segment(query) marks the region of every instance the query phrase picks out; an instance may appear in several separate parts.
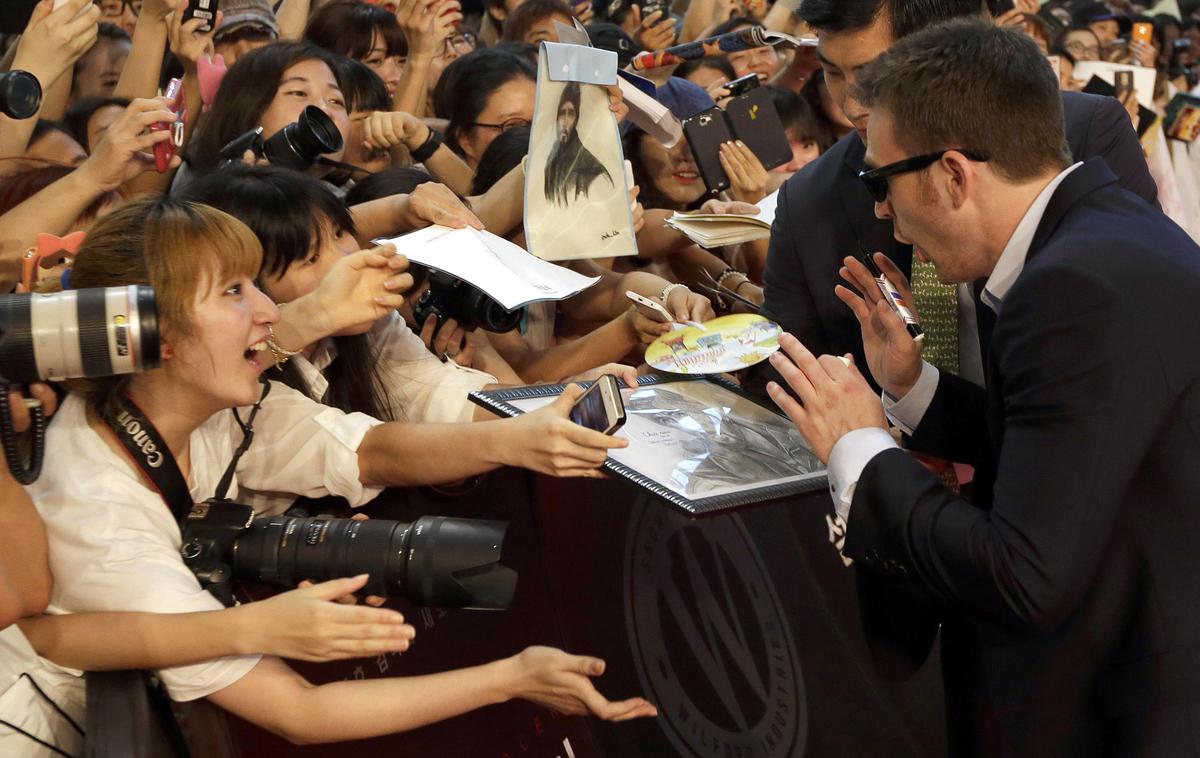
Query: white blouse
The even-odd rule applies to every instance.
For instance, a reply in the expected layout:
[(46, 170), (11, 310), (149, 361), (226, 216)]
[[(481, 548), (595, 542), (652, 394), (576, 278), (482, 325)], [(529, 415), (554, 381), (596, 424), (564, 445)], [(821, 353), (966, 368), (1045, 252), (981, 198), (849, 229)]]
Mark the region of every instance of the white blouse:
[[(48, 427), (46, 438), (46, 467), (37, 483), (27, 488), (46, 526), (54, 585), (49, 613), (96, 611), (138, 611), (174, 613), (216, 610), (223, 606), (201, 586), (180, 557), (181, 533), (161, 495), (145, 486), (129, 457), (109, 446), (87, 423), (85, 401), (70, 394)], [(371, 500), (382, 490), (360, 484), (356, 450), (368, 430), (381, 422), (363, 414), (346, 414), (319, 404), (282, 384), (274, 383), (256, 419), (254, 442), (239, 462), (229, 497), (237, 499), (240, 486), (312, 496), (339, 495), (357, 507)], [(188, 487), (196, 503), (211, 497), (243, 434), (230, 411), (219, 412), (193, 432), (190, 441), (191, 475)], [(256, 665), (260, 656), (236, 656), (158, 671), (172, 699), (183, 701), (201, 698), (235, 683)], [(84, 683), (80, 672), (59, 667), (45, 659), (31, 658), (30, 672), (48, 696), (82, 725)], [(63, 720), (41, 698), (8, 698), (0, 692), (0, 718), (17, 723), (43, 722), (62, 725)], [(0, 754), (28, 754), (36, 745), (0, 726)], [(14, 688), (15, 672), (0, 671), (7, 675), (0, 687)], [(0, 654), (13, 655), (21, 646), (0, 644)], [(72, 743), (66, 727), (57, 729), (66, 744)]]

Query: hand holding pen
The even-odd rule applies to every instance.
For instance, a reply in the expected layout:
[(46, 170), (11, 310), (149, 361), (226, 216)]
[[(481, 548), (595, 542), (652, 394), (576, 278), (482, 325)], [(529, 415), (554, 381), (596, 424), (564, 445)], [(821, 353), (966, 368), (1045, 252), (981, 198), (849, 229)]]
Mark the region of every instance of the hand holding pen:
[[(907, 394), (920, 376), (922, 336), (916, 313), (909, 304), (912, 300), (907, 280), (891, 260), (879, 252), (872, 256), (846, 257), (840, 275), (850, 286), (837, 285), (834, 292), (854, 313), (860, 324), (868, 367), (877, 384), (894, 397), (899, 398)], [(904, 309), (904, 315), (895, 304), (897, 300)]]

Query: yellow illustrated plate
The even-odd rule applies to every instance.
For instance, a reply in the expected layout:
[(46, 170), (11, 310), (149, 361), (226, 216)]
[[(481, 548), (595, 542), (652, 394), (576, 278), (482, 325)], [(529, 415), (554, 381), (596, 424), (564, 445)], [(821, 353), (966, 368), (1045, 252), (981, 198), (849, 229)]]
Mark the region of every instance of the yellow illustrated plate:
[(779, 325), (757, 314), (734, 314), (714, 319), (703, 324), (704, 328), (688, 327), (663, 335), (650, 345), (645, 356), (647, 363), (656, 369), (679, 374), (700, 375), (733, 372), (761, 362), (779, 349), (778, 338), (782, 330)]

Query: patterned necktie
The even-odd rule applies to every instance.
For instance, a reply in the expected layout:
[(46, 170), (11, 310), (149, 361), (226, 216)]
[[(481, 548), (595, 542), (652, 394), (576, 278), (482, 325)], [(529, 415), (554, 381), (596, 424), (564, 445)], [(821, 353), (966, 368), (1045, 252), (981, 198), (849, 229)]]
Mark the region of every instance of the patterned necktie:
[(958, 316), (957, 287), (940, 283), (933, 263), (918, 260), (914, 255), (912, 263), (911, 290), (921, 324), (925, 334), (922, 357), (939, 369), (957, 374), (959, 369)]

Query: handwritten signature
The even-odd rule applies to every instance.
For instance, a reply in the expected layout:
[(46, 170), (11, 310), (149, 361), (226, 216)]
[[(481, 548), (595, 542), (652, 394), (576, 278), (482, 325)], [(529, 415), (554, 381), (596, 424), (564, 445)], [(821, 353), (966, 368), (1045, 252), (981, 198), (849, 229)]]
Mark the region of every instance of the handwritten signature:
[(602, 234), (601, 239), (606, 240), (614, 238), (620, 235), (620, 230), (614, 230), (611, 232), (607, 232)]

